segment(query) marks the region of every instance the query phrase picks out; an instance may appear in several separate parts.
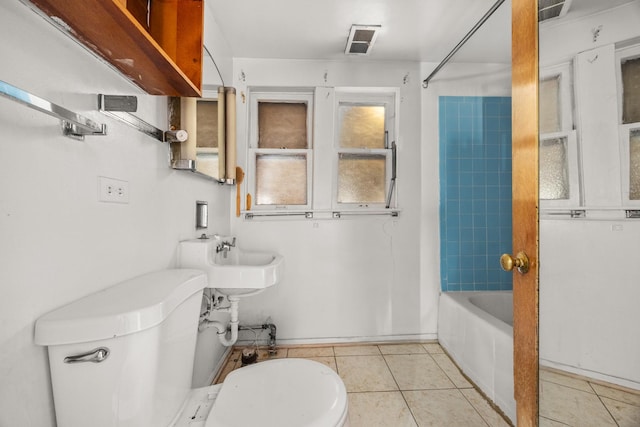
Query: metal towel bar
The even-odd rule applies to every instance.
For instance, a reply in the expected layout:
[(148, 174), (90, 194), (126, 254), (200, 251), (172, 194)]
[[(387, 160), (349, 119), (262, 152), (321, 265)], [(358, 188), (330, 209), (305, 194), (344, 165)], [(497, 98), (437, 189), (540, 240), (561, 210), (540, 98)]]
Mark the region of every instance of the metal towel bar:
[(5, 82), (0, 80), (0, 95), (9, 99), (15, 101), (35, 110), (62, 120), (63, 135), (79, 140), (83, 140), (85, 135), (106, 135), (106, 125), (96, 123), (85, 117), (30, 93)]
[(182, 142), (186, 140), (188, 136), (187, 132), (183, 130), (165, 131), (161, 130), (130, 113), (137, 111), (137, 98), (134, 96), (128, 96), (110, 95), (98, 94), (98, 101), (99, 110), (104, 114), (112, 117), (161, 142)]

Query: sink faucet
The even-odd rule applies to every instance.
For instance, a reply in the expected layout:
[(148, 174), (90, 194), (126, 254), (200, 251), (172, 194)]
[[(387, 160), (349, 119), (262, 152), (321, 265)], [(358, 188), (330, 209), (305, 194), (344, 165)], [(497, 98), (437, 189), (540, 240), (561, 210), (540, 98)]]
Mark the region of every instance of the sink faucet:
[(236, 246), (236, 237), (233, 237), (233, 239), (231, 242), (224, 240), (216, 246), (216, 253), (223, 252), (223, 258), (227, 258), (228, 253), (231, 248)]

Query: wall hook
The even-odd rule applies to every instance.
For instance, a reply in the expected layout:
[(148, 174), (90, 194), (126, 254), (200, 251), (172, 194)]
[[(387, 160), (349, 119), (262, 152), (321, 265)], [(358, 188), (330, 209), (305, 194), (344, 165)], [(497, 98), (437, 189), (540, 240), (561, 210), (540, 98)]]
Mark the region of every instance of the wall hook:
[(597, 27), (592, 29), (593, 41), (595, 43), (599, 37), (603, 26), (601, 25), (600, 25)]

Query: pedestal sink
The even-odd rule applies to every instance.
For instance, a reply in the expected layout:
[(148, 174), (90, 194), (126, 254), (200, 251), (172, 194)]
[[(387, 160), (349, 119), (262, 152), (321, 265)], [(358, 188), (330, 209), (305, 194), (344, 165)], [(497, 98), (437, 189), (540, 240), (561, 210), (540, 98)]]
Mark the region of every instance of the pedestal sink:
[(257, 294), (274, 285), (280, 281), (283, 270), (284, 258), (280, 255), (268, 252), (258, 252), (246, 251), (235, 245), (235, 239), (225, 238), (216, 235), (211, 237), (184, 241), (180, 242), (178, 250), (178, 266), (184, 268), (195, 268), (204, 271), (208, 277), (208, 286), (229, 297), (243, 297)]

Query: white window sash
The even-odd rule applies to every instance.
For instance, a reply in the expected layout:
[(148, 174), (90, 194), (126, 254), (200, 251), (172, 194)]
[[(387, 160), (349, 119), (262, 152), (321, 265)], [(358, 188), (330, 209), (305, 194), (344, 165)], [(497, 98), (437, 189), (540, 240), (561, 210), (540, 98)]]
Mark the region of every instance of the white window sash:
[(546, 67), (540, 70), (540, 80), (546, 80), (559, 75), (560, 124), (561, 122), (560, 131), (568, 132), (574, 129), (574, 107), (572, 77), (572, 67), (570, 62), (566, 62), (554, 66)]
[[(331, 208), (338, 210), (352, 210), (356, 211), (385, 209), (390, 187), (392, 168), (391, 143), (397, 141), (398, 113), (399, 94), (397, 88), (372, 88), (343, 87), (335, 89), (335, 97), (334, 118), (335, 124), (333, 141), (332, 180), (332, 197)], [(380, 203), (339, 203), (338, 198), (338, 169), (339, 155), (344, 154), (373, 154), (385, 156), (385, 199)], [(385, 106), (385, 148), (381, 149), (353, 148), (343, 148), (339, 146), (340, 131), (339, 126), (339, 108), (340, 104), (370, 106)], [(396, 208), (396, 200), (397, 184), (396, 184), (390, 207)]]
[(623, 106), (623, 96), (622, 65), (623, 61), (640, 57), (640, 43), (634, 45), (622, 48), (616, 50), (616, 72), (618, 99), (618, 115), (621, 169), (620, 167), (621, 175), (622, 203), (627, 207), (637, 209), (640, 205), (640, 200), (630, 200), (630, 149), (629, 138), (632, 130), (640, 129), (640, 123), (634, 123), (622, 124)]

